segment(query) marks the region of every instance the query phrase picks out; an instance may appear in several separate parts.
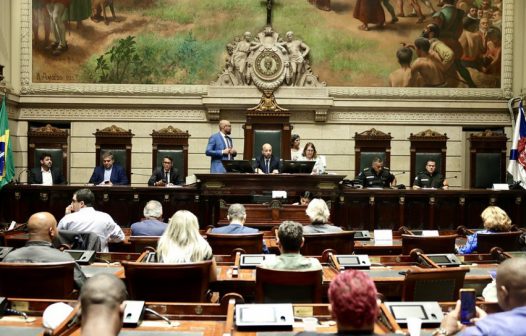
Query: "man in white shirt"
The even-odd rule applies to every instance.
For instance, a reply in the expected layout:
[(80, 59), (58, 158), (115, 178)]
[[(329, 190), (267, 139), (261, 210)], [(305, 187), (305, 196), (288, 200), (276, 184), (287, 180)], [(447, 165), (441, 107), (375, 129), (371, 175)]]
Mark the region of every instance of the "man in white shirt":
[(53, 185), (56, 184), (64, 184), (65, 180), (61, 172), (57, 169), (52, 168), (53, 163), (52, 158), (50, 153), (42, 153), (40, 157), (40, 167), (32, 169), (29, 175), (29, 183), (32, 184)]
[(58, 225), (58, 230), (67, 230), (83, 232), (93, 232), (98, 235), (101, 243), (101, 248), (102, 252), (108, 252), (108, 242), (119, 242), (123, 241), (125, 237), (123, 232), (119, 225), (117, 225), (109, 214), (95, 210), (93, 206), (95, 199), (94, 195), (90, 189), (80, 189), (74, 193), (71, 204), (66, 209), (66, 215), (60, 221)]

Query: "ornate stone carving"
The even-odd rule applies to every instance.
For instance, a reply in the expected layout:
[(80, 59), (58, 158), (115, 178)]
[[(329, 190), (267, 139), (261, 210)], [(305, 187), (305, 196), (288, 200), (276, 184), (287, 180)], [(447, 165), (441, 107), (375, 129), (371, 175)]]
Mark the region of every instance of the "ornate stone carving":
[(152, 130), (152, 134), (149, 135), (153, 136), (174, 137), (188, 137), (189, 135), (188, 130), (185, 132), (180, 129), (174, 127), (170, 125), (170, 126), (161, 129), (157, 131), (156, 130)]
[(325, 86), (325, 82), (320, 83), (313, 73), (307, 58), (310, 49), (307, 44), (300, 40), (295, 38), (292, 31), (287, 32), (285, 42), (270, 26), (266, 26), (263, 31), (259, 32), (256, 38), (252, 39), (252, 35), (249, 31), (243, 34), (243, 38), (235, 38), (233, 42), (227, 44), (226, 48), (228, 55), (224, 69), (219, 75), (217, 80), (210, 84), (217, 86), (240, 86), (253, 85), (262, 91), (274, 91), (283, 84), (288, 86), (315, 87)]
[(500, 133), (502, 132), (495, 132), (489, 129), (484, 130), (486, 131), (475, 133), (474, 133), (469, 134), (473, 137), (481, 137), (485, 138), (492, 137), (506, 137), (505, 134)]
[(288, 111), (288, 110), (280, 107), (277, 103), (274, 96), (272, 91), (270, 90), (264, 90), (263, 95), (258, 105), (252, 108), (248, 109), (249, 111), (264, 112), (277, 112)]

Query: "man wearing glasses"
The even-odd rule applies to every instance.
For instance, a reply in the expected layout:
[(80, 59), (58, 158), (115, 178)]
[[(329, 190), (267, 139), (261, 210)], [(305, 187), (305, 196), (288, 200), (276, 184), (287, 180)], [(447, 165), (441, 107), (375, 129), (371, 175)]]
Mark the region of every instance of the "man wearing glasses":
[(164, 156), (162, 163), (162, 167), (157, 167), (150, 178), (148, 182), (148, 186), (171, 186), (179, 184), (179, 179), (178, 170), (173, 167), (173, 159), (168, 156)]
[(57, 227), (59, 231), (66, 230), (84, 232), (93, 232), (97, 234), (100, 240), (102, 252), (108, 252), (108, 242), (120, 242), (124, 240), (125, 236), (119, 225), (115, 223), (111, 216), (107, 213), (95, 210), (93, 207), (95, 200), (94, 194), (88, 189), (80, 189), (75, 192), (72, 198), (71, 204), (66, 209), (66, 214), (60, 221)]

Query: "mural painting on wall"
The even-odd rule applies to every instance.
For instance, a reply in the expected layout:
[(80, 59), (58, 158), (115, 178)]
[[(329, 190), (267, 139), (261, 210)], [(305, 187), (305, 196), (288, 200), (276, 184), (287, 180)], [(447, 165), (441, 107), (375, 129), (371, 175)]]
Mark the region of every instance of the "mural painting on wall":
[[(302, 73), (313, 69), (320, 80), (331, 86), (378, 87), (457, 87), (500, 88), (503, 0), (273, 0), (272, 28), (276, 38), (276, 46), (288, 55), (287, 64), (291, 77), (285, 80), (286, 85), (297, 85)], [(265, 0), (32, 0), (33, 36), (32, 79), (35, 83), (187, 84), (209, 84), (217, 80), (220, 72), (231, 67), (236, 85), (252, 85), (244, 81), (242, 53), (251, 54), (251, 46), (261, 44), (260, 37), (265, 28)]]

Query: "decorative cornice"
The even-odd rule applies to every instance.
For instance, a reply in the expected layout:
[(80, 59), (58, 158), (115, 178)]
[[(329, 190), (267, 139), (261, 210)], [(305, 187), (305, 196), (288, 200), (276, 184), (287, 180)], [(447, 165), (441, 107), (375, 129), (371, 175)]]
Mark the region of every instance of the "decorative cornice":
[(154, 130), (152, 130), (152, 134), (149, 134), (153, 137), (157, 137), (168, 138), (166, 137), (173, 138), (188, 138), (190, 135), (186, 129), (186, 132), (181, 130), (170, 125), (169, 127), (163, 128), (158, 131)]
[(179, 120), (201, 122), (206, 120), (206, 115), (204, 110), (194, 109), (196, 110), (180, 110), (158, 109), (133, 109), (129, 108), (107, 109), (102, 107), (98, 108), (77, 108), (73, 109), (64, 107), (62, 108), (20, 108), (19, 120), (63, 120), (90, 121), (94, 120), (101, 121), (168, 121)]
[(129, 137), (134, 136), (130, 129), (127, 131), (124, 129), (115, 125), (111, 125), (111, 126), (105, 128), (101, 130), (97, 129), (95, 133), (92, 134), (96, 136), (97, 137)]
[(492, 130), (488, 129), (486, 129), (486, 130), (482, 132), (472, 133), (471, 132), (470, 137), (487, 138), (498, 138), (502, 137), (506, 138), (506, 135), (500, 132), (496, 132)]
[(411, 141), (428, 140), (447, 140), (448, 138), (446, 133), (442, 134), (438, 132), (434, 131), (430, 129), (428, 129), (415, 134), (411, 133), (409, 138)]
[(53, 126), (49, 124), (46, 124), (48, 125), (42, 127), (36, 128), (32, 128), (28, 130), (28, 136), (32, 136), (61, 137), (67, 137), (68, 133), (68, 130), (58, 128)]
[(387, 134), (381, 131), (374, 128), (370, 129), (360, 133), (355, 132), (355, 136), (354, 139), (361, 140), (391, 140), (392, 138), (391, 133), (387, 133)]

